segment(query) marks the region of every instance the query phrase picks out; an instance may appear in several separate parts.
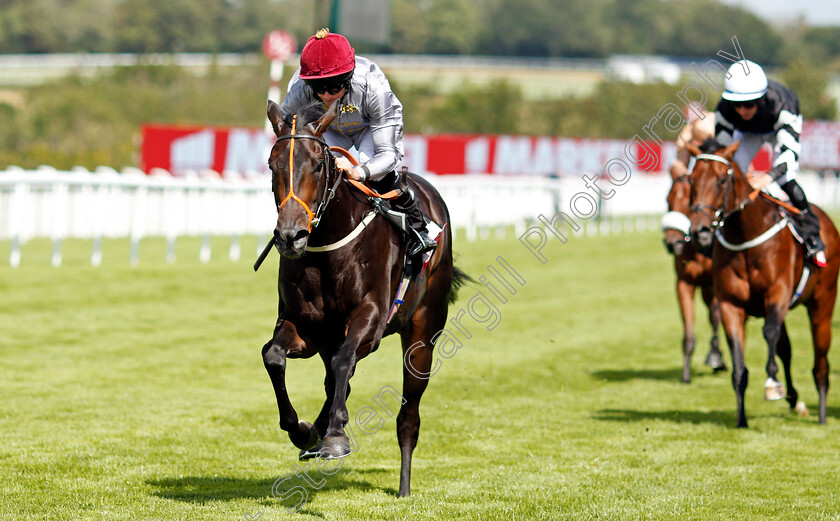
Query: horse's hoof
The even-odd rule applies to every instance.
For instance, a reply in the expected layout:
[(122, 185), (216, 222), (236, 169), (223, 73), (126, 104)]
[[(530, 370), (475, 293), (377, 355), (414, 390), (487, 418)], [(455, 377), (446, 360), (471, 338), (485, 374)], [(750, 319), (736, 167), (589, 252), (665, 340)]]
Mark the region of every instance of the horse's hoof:
[(704, 362), (704, 364), (712, 368), (714, 372), (724, 371), (727, 369), (725, 363), (723, 362), (721, 354), (718, 352), (711, 351), (708, 354)]
[[(292, 442), (297, 448), (302, 449), (300, 453), (316, 451), (321, 447), (321, 437), (314, 425), (304, 421), (299, 421), (298, 432), (290, 431), (289, 436)], [(302, 442), (300, 440), (300, 436), (307, 436), (306, 440)]]
[(764, 396), (765, 394), (765, 400), (770, 401), (780, 400), (786, 398), (786, 394), (784, 385), (770, 377), (769, 376), (765, 383)]
[(328, 460), (342, 458), (348, 456), (351, 452), (351, 450), (348, 437), (333, 437), (324, 439), (320, 451), (319, 457)]
[(299, 453), (299, 461), (303, 461), (315, 458), (321, 455), (321, 448), (317, 446), (314, 450), (301, 449)]
[(803, 401), (798, 401), (796, 405), (793, 409), (793, 412), (797, 414), (798, 416), (807, 418), (809, 415), (809, 411), (807, 407)]
[(310, 436), (308, 441), (300, 451), (299, 458), (301, 461), (319, 457), (322, 445), (322, 440), (316, 428), (312, 425), (307, 424), (310, 429)]

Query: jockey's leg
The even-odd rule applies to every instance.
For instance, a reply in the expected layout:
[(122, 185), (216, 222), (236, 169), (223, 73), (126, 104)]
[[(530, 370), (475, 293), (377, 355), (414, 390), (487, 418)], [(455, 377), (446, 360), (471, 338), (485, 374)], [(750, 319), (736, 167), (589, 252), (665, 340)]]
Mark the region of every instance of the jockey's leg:
[(818, 216), (814, 213), (808, 202), (804, 192), (795, 180), (790, 180), (780, 186), (790, 199), (793, 206), (800, 211), (798, 218), (799, 229), (805, 243), (806, 251), (807, 256), (814, 259), (815, 263), (820, 267), (824, 267), (826, 263), (824, 249), (825, 251), (825, 245), (820, 237), (820, 224)]
[(390, 172), (377, 181), (371, 181), (370, 185), (381, 194), (396, 189), (401, 193), (396, 199), (392, 200), (392, 208), (407, 215), (408, 236), (407, 253), (412, 257), (421, 253), (433, 250), (437, 247), (437, 243), (429, 236), (425, 219), (413, 189), (408, 184), (407, 179), (395, 172)]

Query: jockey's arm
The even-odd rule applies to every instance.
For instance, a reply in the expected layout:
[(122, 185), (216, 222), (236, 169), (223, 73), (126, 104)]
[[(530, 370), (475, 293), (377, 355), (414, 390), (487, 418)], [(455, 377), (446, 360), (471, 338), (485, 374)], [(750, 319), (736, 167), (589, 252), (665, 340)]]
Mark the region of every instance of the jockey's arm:
[(734, 125), (723, 117), (720, 110), (715, 111), (715, 139), (721, 146), (725, 147), (731, 145), (734, 141)]
[(799, 157), (801, 153), (801, 146), (799, 139), (802, 132), (803, 122), (802, 116), (782, 109), (774, 126), (776, 132), (774, 150), (774, 159), (770, 174), (777, 180), (789, 174), (795, 175), (799, 169)]
[(355, 167), (340, 162), (336, 163), (339, 168), (346, 170), (351, 178), (362, 180), (377, 180), (396, 169), (402, 159), (403, 155), (401, 144), (403, 128), (402, 105), (391, 89), (388, 81), (384, 74), (377, 68), (370, 70), (366, 84), (365, 103), (363, 110), (373, 144), (373, 155), (361, 164)]
[(401, 146), (403, 129), (402, 104), (393, 92), (387, 79), (379, 69), (371, 73), (367, 85), (366, 102), (366, 112), (369, 119), (370, 130), (375, 152), (372, 157), (361, 165), (367, 179), (376, 180), (396, 169), (403, 157)]
[(366, 171), (368, 179), (377, 180), (395, 170), (402, 159), (402, 154), (397, 145), (402, 133), (402, 124), (397, 125), (395, 124), (379, 127), (374, 127), (372, 123), (371, 129), (374, 146), (374, 156), (361, 166)]

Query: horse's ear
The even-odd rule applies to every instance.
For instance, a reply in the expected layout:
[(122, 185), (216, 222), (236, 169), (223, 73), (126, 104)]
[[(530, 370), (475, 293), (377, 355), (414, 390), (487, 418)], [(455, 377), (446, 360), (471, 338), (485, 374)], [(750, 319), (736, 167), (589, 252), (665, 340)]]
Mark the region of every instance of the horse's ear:
[(278, 105), (273, 100), (268, 100), (267, 115), (276, 136), (280, 137), (282, 128), (284, 123), (282, 114)]
[(336, 118), (338, 111), (338, 102), (333, 102), (328, 108), (321, 118), (311, 124), (313, 134), (319, 137), (321, 137), (328, 127), (331, 122)]
[(686, 149), (690, 152), (692, 156), (696, 156), (700, 154), (701, 154), (701, 150), (698, 147), (691, 143), (686, 143)]
[(739, 147), (740, 145), (740, 141), (737, 141), (722, 150), (717, 154), (728, 160), (731, 159)]

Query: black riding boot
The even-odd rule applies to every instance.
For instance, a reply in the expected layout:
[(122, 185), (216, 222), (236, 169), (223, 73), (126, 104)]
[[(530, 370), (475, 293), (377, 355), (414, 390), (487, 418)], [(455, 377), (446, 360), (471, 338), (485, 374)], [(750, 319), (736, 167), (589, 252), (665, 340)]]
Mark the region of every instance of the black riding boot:
[(401, 185), (402, 193), (392, 203), (395, 210), (405, 213), (407, 217), (407, 224), (410, 231), (407, 247), (407, 252), (410, 257), (433, 250), (437, 247), (437, 243), (428, 234), (426, 222), (413, 190), (406, 184)]
[(407, 252), (410, 257), (435, 249), (438, 245), (428, 234), (426, 222), (413, 190), (409, 186), (405, 177), (400, 175), (395, 172), (391, 172), (378, 181), (369, 183), (377, 190), (382, 193), (395, 189), (400, 189), (400, 195), (391, 201), (391, 209), (405, 214), (407, 218), (406, 222), (408, 230)]
[(820, 237), (820, 224), (818, 216), (814, 213), (807, 200), (804, 192), (795, 180), (791, 180), (781, 186), (783, 190), (789, 197), (794, 207), (798, 209), (800, 213), (796, 220), (805, 245), (806, 253), (807, 257), (813, 258), (818, 266), (823, 266), (825, 263), (825, 245)]

